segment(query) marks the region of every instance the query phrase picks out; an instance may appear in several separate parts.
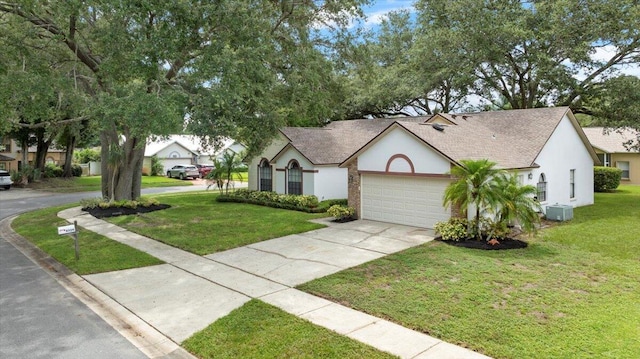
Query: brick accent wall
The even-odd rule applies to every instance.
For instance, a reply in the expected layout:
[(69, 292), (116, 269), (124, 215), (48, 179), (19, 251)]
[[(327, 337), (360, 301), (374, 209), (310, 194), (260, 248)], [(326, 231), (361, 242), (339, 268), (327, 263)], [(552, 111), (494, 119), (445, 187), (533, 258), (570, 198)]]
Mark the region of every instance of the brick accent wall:
[(356, 218), (360, 218), (359, 210), (361, 209), (360, 202), (361, 197), (360, 192), (360, 186), (361, 180), (360, 175), (358, 172), (358, 163), (357, 158), (348, 165), (348, 205), (356, 209)]

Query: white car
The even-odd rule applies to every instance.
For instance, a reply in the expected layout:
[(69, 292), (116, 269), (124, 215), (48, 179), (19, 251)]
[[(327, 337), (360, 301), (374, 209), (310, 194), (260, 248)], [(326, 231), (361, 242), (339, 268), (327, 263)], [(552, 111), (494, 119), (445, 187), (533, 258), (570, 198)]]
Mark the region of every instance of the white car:
[(10, 174), (8, 171), (4, 170), (0, 170), (0, 187), (5, 188), (3, 189), (8, 190), (10, 189), (13, 182), (11, 180)]
[(182, 180), (188, 177), (195, 179), (200, 177), (200, 173), (198, 169), (195, 165), (176, 165), (167, 171), (167, 177), (171, 178), (176, 177)]

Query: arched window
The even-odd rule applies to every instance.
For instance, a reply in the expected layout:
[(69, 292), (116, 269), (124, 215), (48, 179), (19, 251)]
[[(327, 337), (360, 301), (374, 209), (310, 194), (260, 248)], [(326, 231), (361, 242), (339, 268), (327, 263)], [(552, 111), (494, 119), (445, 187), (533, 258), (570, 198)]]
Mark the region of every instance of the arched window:
[(259, 191), (272, 191), (272, 170), (270, 165), (267, 159), (263, 159), (260, 163), (258, 168), (259, 176)]
[(293, 160), (290, 163), (287, 169), (288, 194), (298, 195), (302, 195), (302, 169), (297, 161)]
[(545, 202), (547, 199), (547, 185), (546, 178), (544, 174), (545, 173), (541, 173), (538, 180), (537, 187), (537, 196), (538, 202)]
[(169, 158), (179, 158), (180, 156), (180, 154), (178, 152), (174, 151), (169, 154)]

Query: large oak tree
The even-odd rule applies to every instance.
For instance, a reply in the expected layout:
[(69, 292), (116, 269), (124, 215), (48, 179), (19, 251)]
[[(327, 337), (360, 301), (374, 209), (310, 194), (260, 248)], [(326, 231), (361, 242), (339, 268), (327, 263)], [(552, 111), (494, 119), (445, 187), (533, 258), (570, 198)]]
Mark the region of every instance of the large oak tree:
[(89, 116), (101, 127), (103, 196), (115, 199), (139, 198), (143, 156), (146, 142), (150, 136), (167, 134), (187, 128), (215, 144), (220, 137), (232, 136), (258, 150), (283, 124), (304, 122), (306, 118), (320, 122), (335, 115), (335, 102), (341, 95), (330, 65), (320, 46), (331, 46), (330, 29), (344, 26), (351, 16), (359, 14), (360, 0), (337, 1), (271, 0), (166, 1), (162, 0), (40, 1), (23, 0), (15, 2), (0, 1), (0, 15), (31, 26), (32, 39), (39, 42), (42, 51), (61, 46), (83, 67), (81, 79), (87, 84), (86, 92), (91, 96)]

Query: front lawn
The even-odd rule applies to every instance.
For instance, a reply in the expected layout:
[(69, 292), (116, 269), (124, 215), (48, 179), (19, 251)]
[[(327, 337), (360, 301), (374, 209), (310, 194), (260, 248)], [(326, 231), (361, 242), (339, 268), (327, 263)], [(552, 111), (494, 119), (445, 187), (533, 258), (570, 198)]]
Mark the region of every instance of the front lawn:
[(74, 239), (68, 235), (58, 235), (57, 227), (70, 224), (65, 220), (56, 216), (59, 211), (76, 206), (78, 204), (72, 204), (33, 211), (21, 215), (13, 221), (12, 228), (19, 234), (27, 239), (71, 270), (82, 275), (154, 265), (163, 263), (161, 260), (123, 244), (93, 232), (85, 230), (80, 226), (78, 235), (80, 254), (80, 260), (75, 259)]
[(379, 351), (371, 347), (291, 315), (277, 308), (254, 299), (194, 335), (182, 343), (183, 347), (200, 358), (253, 358), (258, 359), (287, 358), (394, 358), (389, 354)]
[(575, 209), (574, 220), (542, 231), (526, 249), (503, 251), (483, 251), (453, 247), (439, 242), (433, 242), (393, 255), (302, 285), (300, 289), (393, 321), (452, 343), (464, 346), (496, 358), (638, 358), (640, 348), (640, 186), (622, 186), (617, 193), (597, 193), (594, 205)]
[(310, 222), (307, 220), (325, 216), (325, 214), (310, 214), (301, 212), (237, 203), (220, 203), (215, 201), (216, 192), (209, 191), (163, 195), (155, 197), (162, 203), (172, 205), (169, 209), (144, 214), (107, 218), (108, 221), (129, 230), (179, 248), (201, 255), (217, 252), (273, 238), (304, 232), (324, 227), (322, 225)]
[[(85, 192), (92, 191), (101, 191), (101, 176), (81, 176), (83, 177), (61, 178), (51, 178), (29, 184), (29, 188), (59, 193)], [(182, 180), (169, 178), (161, 176), (142, 176), (142, 188), (162, 187), (185, 186), (191, 186), (193, 182)]]

